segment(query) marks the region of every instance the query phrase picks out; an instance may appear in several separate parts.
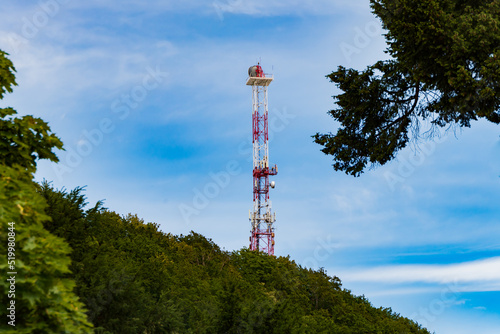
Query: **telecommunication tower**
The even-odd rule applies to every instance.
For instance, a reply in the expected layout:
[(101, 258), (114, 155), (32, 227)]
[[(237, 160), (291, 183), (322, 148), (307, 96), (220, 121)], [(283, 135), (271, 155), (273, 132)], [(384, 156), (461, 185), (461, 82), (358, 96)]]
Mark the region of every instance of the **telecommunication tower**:
[(253, 212), (250, 210), (249, 217), (251, 224), (250, 250), (262, 251), (270, 255), (274, 255), (274, 243), (275, 232), (274, 228), (275, 216), (271, 209), (271, 203), (269, 199), (269, 187), (274, 188), (275, 182), (269, 182), (269, 176), (277, 174), (277, 166), (269, 167), (268, 150), (268, 97), (267, 88), (273, 80), (273, 76), (266, 76), (259, 64), (250, 67), (248, 72), (249, 76), (246, 85), (252, 86), (252, 99), (253, 109), (252, 108), (253, 147)]

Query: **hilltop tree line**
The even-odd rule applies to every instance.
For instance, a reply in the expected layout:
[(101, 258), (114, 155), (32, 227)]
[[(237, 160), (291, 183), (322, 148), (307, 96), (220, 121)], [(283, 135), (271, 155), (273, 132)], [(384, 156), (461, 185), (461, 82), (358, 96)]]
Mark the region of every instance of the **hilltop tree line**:
[(98, 203), (86, 211), (82, 187), (69, 192), (55, 190), (47, 182), (38, 189), (48, 205), (45, 212), (53, 219), (45, 223), (45, 228), (53, 234), (66, 240), (72, 250), (69, 277), (76, 281), (75, 293), (86, 306), (88, 319), (95, 327), (98, 333), (362, 333), (429, 333), (417, 324), (393, 312), (388, 308), (375, 308), (363, 297), (357, 297), (342, 288), (339, 278), (328, 276), (324, 270), (312, 270), (303, 268), (288, 258), (271, 256), (246, 249), (233, 252), (223, 251), (210, 240), (194, 232), (184, 236), (174, 236), (159, 230), (158, 225), (144, 222), (135, 215), (121, 216), (104, 208)]

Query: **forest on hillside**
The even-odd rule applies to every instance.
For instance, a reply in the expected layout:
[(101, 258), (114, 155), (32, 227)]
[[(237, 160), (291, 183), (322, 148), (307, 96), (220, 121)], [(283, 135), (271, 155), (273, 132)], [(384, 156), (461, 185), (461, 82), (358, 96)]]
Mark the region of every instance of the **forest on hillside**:
[[(302, 267), (287, 257), (276, 257), (243, 249), (233, 252), (223, 251), (209, 239), (194, 232), (184, 236), (176, 236), (160, 231), (157, 224), (145, 222), (135, 215), (122, 216), (103, 207), (101, 202), (87, 208), (83, 187), (69, 191), (55, 189), (46, 181), (37, 187), (37, 193), (46, 204), (45, 213), (51, 218), (44, 221), (43, 227), (53, 235), (65, 240), (71, 248), (69, 270), (63, 277), (75, 281), (74, 292), (85, 306), (87, 319), (93, 325), (95, 333), (341, 333), (430, 333), (415, 322), (400, 316), (389, 308), (374, 308), (364, 296), (355, 296), (343, 288), (339, 278), (328, 276), (324, 269), (313, 270)], [(29, 319), (19, 319), (19, 327), (29, 327)]]

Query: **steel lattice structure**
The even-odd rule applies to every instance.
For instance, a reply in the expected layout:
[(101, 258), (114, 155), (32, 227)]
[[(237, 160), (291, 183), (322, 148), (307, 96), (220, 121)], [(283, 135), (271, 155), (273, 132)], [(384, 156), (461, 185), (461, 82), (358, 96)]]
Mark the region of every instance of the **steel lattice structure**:
[(266, 77), (260, 65), (256, 65), (249, 68), (249, 77), (246, 84), (252, 86), (252, 101), (253, 107), (252, 111), (253, 145), (253, 213), (251, 210), (249, 216), (251, 224), (250, 249), (264, 252), (274, 256), (274, 243), (275, 231), (273, 225), (276, 219), (274, 214), (271, 209), (271, 203), (269, 199), (269, 188), (274, 186), (274, 182), (269, 183), (269, 176), (277, 174), (277, 166), (269, 167), (268, 140), (268, 96), (267, 89), (274, 77)]

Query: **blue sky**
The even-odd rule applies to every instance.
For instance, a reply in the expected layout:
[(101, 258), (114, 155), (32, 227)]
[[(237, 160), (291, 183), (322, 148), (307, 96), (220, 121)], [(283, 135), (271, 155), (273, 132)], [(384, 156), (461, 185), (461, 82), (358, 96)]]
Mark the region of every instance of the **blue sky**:
[(66, 151), (60, 153), (61, 164), (39, 163), (38, 180), (50, 179), (57, 188), (86, 186), (89, 203), (105, 199), (105, 206), (122, 214), (135, 213), (147, 221), (157, 222), (166, 233), (187, 234), (191, 229), (210, 238), (228, 251), (248, 246), (249, 229), (248, 212), (252, 207), (251, 170), (251, 89), (245, 85), (248, 67), (260, 59), (265, 71), (276, 77), (269, 89), (270, 117), (270, 160), (279, 166), (271, 198), (276, 215), (276, 254), (290, 257), (304, 266), (325, 268), (329, 274), (340, 277), (345, 287), (359, 295), (363, 294), (376, 306), (392, 307), (395, 311), (416, 320), (437, 333), (500, 333), (500, 232), (498, 200), (500, 196), (500, 144), (498, 127), (480, 120), (469, 129), (442, 131), (441, 135), (415, 149), (405, 148), (394, 161), (355, 178), (333, 171), (331, 158), (322, 154), (310, 136), (317, 132), (335, 132), (337, 125), (326, 113), (334, 107), (332, 96), (339, 91), (324, 77), (339, 65), (361, 69), (384, 56), (385, 45), (379, 21), (371, 14), (368, 1), (271, 1), (255, 0), (177, 1), (43, 0), (39, 1), (6, 1), (0, 14), (0, 48), (10, 53), (17, 69), (19, 87), (1, 103), (15, 108), (21, 114), (33, 114), (46, 120), (65, 143)]

